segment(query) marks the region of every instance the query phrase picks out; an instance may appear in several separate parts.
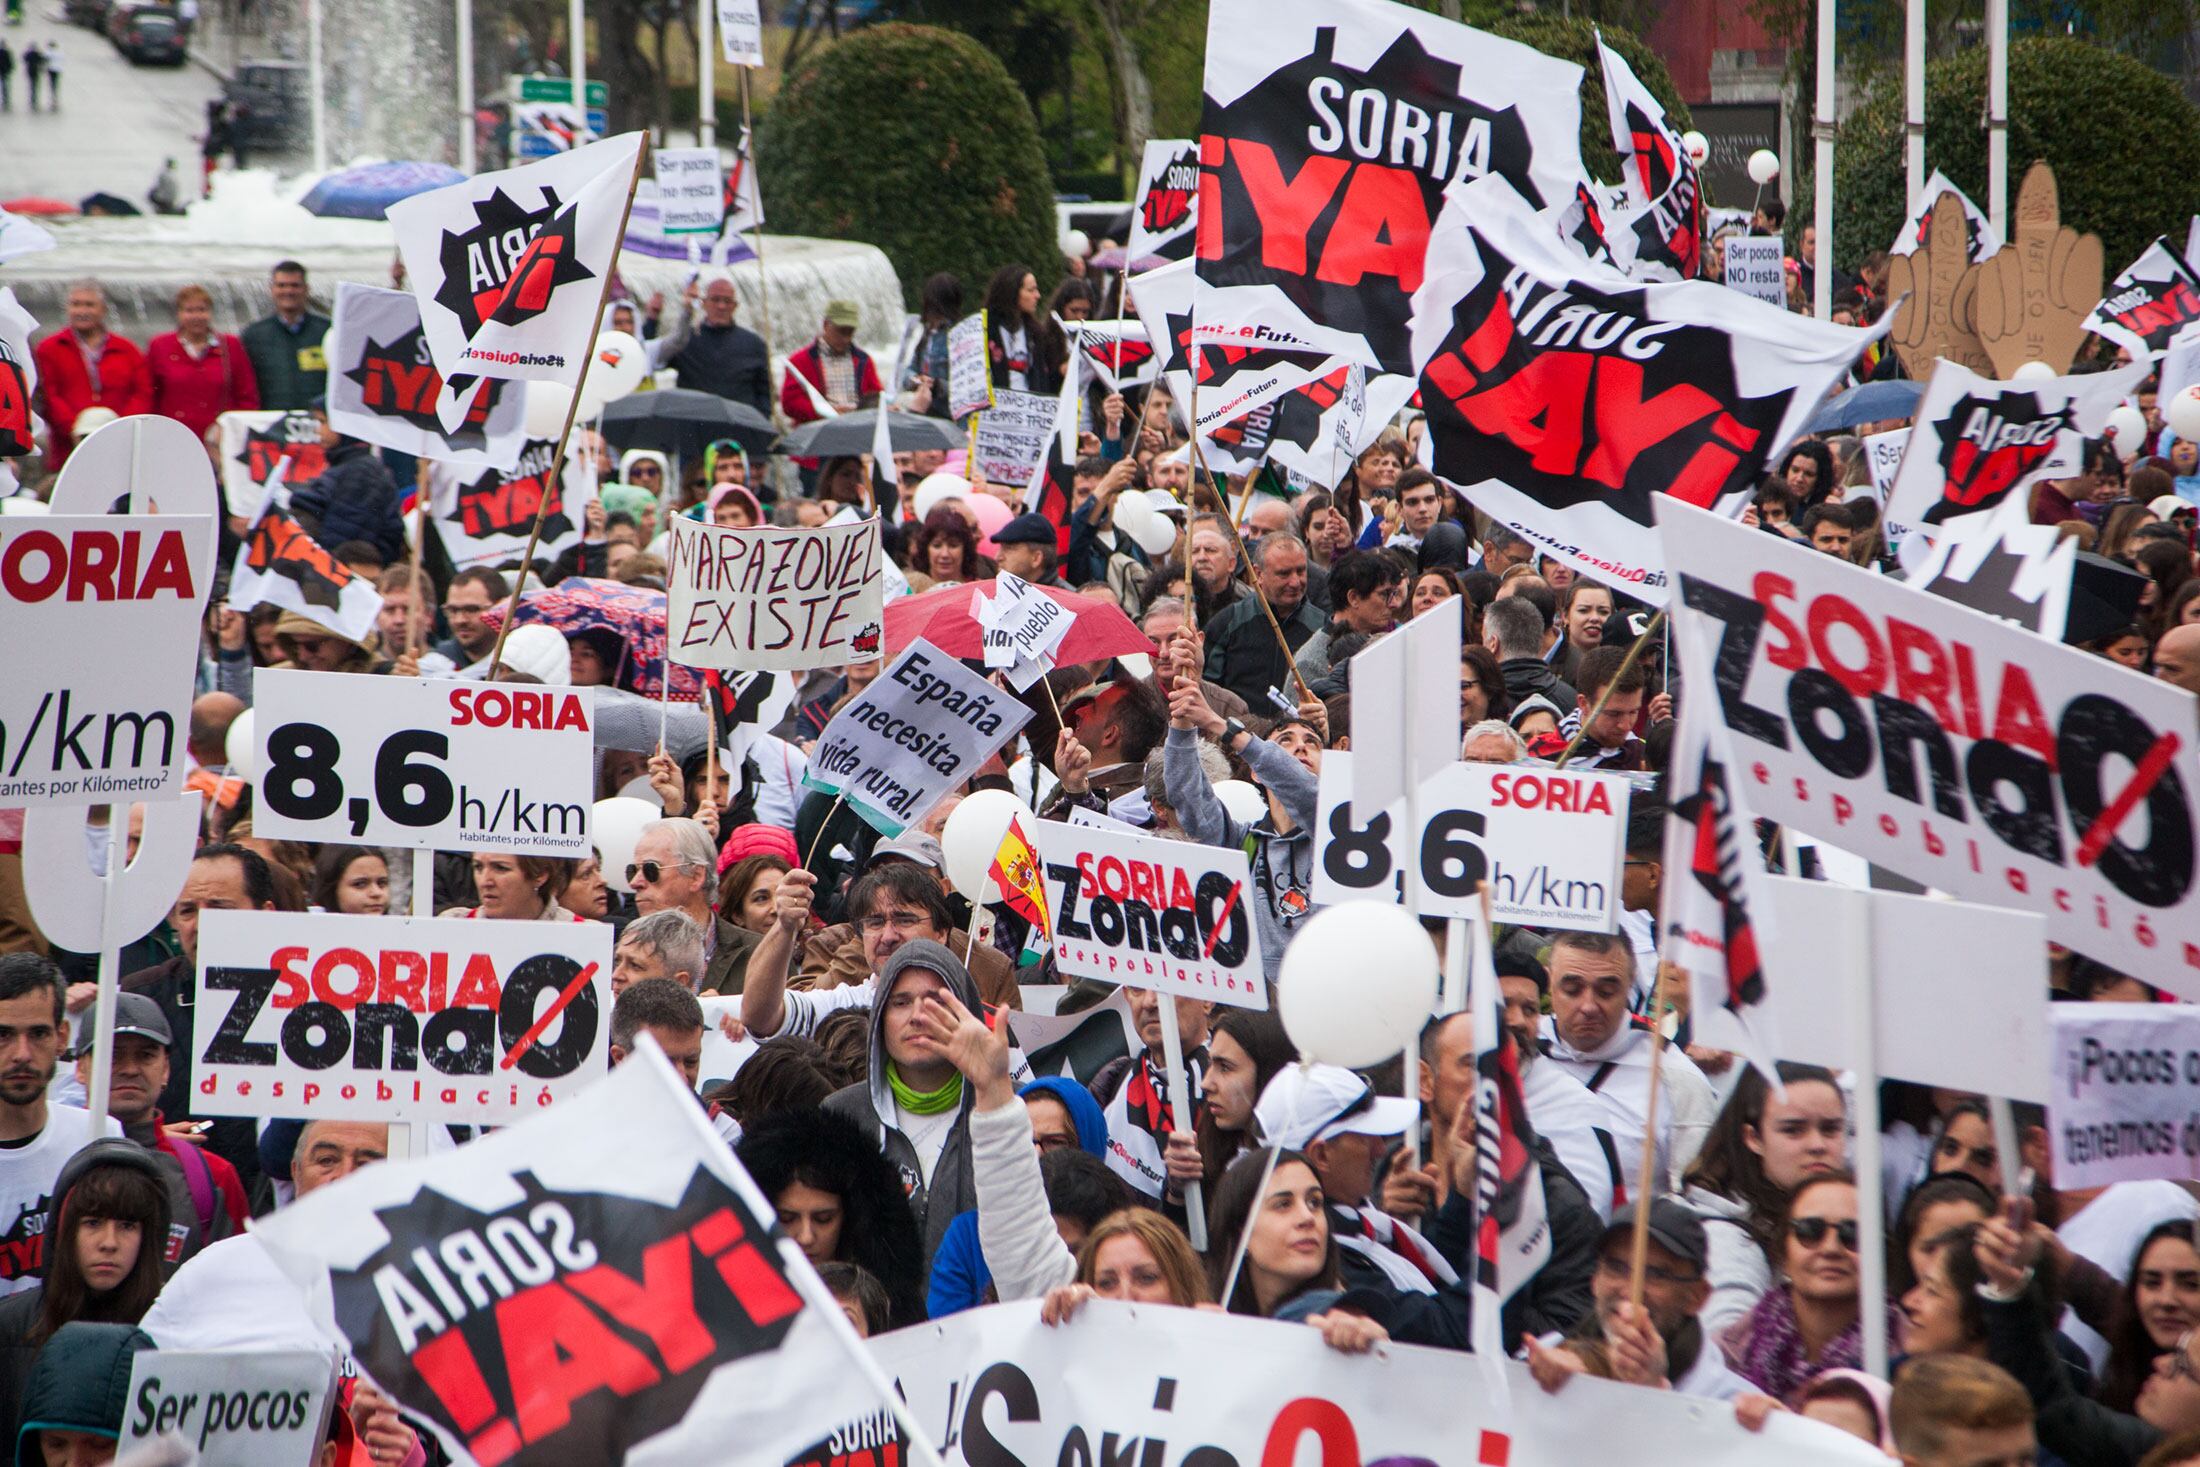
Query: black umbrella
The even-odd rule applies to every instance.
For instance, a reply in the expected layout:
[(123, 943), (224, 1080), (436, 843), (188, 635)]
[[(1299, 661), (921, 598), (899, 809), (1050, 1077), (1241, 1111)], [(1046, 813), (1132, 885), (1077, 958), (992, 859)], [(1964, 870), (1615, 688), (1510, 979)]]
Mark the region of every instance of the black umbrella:
[[(849, 457), (867, 454), (873, 450), (878, 408), (849, 412), (801, 425), (780, 439), (775, 451), (785, 455), (806, 458)], [(887, 425), (890, 447), (895, 452), (950, 451), (966, 447), (968, 437), (947, 420), (890, 410)]]
[(702, 391), (676, 388), (633, 393), (607, 406), (599, 427), (607, 442), (620, 451), (642, 448), (673, 454), (687, 461), (698, 461), (710, 442), (731, 438), (753, 454), (768, 451), (776, 432), (769, 420), (749, 406)]

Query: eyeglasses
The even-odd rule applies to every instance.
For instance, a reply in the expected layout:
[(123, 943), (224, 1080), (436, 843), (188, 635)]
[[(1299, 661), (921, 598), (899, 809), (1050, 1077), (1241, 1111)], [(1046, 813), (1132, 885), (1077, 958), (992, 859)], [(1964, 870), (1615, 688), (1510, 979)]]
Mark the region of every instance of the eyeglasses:
[(1852, 1219), (1830, 1220), (1823, 1217), (1806, 1217), (1793, 1218), (1789, 1225), (1792, 1236), (1807, 1248), (1815, 1248), (1823, 1242), (1830, 1230), (1841, 1248), (1852, 1253), (1857, 1252), (1859, 1233), (1857, 1220)]
[(665, 471), (652, 464), (636, 464), (633, 468), (626, 470), (626, 476), (630, 479), (653, 479), (661, 477)]
[(929, 920), (925, 914), (909, 911), (897, 911), (883, 914), (871, 914), (858, 919), (855, 925), (865, 934), (875, 935), (884, 931), (889, 927), (902, 931), (907, 931), (925, 923)]
[(1461, 678), (1460, 685), (1462, 690), (1478, 689), (1483, 686), (1482, 682), (1478, 679), (1473, 679)]
[(661, 882), (667, 869), (682, 869), (700, 864), (686, 862), (664, 863), (654, 860), (647, 860), (637, 863), (630, 863), (626, 868), (626, 877), (629, 884), (633, 884), (638, 876), (653, 885)]

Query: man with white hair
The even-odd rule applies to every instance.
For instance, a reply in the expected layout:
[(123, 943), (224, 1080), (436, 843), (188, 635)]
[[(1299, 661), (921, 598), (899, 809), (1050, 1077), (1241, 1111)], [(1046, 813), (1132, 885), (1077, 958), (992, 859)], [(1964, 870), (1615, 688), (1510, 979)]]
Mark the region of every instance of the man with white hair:
[(745, 981), (749, 956), (758, 941), (756, 934), (716, 916), (711, 904), (717, 849), (706, 828), (693, 819), (676, 817), (658, 820), (645, 829), (637, 841), (627, 873), (638, 911), (645, 915), (668, 910), (683, 912), (705, 936), (700, 993), (739, 993)]
[(669, 979), (694, 992), (704, 968), (704, 929), (684, 911), (667, 908), (636, 918), (623, 928), (614, 951), (612, 991), (615, 998), (634, 983), (652, 979)]
[[(680, 387), (704, 391), (751, 406), (768, 419), (772, 400), (768, 350), (762, 337), (734, 323), (739, 302), (732, 276), (723, 270), (709, 271), (688, 286), (679, 312), (658, 348), (657, 357), (678, 373)], [(703, 317), (698, 325), (692, 313), (699, 292)]]
[(38, 376), (33, 405), (49, 426), (46, 467), (58, 473), (74, 444), (73, 429), (83, 411), (102, 406), (122, 417), (152, 412), (152, 382), (146, 357), (136, 344), (107, 330), (108, 303), (99, 281), (87, 278), (70, 283), (66, 300), (66, 325), (37, 343), (33, 351)]
[(1526, 744), (1515, 730), (1502, 719), (1486, 719), (1470, 727), (1465, 734), (1460, 758), (1465, 762), (1515, 763), (1527, 757)]

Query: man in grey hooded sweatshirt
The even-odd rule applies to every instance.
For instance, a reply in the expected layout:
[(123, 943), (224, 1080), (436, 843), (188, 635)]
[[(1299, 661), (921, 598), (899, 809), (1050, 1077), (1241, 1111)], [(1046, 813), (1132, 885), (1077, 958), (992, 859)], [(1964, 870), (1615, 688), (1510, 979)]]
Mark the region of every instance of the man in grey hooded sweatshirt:
[(949, 991), (971, 1014), (985, 1013), (977, 986), (964, 964), (940, 943), (922, 939), (905, 942), (893, 952), (878, 975), (877, 997), (870, 1010), (869, 1081), (844, 1088), (828, 1098), (824, 1106), (854, 1120), (877, 1139), (885, 1156), (899, 1168), (923, 1237), (926, 1268), (954, 1216), (977, 1207), (969, 1131), (974, 1092), (950, 1058), (915, 1021), (925, 996)]

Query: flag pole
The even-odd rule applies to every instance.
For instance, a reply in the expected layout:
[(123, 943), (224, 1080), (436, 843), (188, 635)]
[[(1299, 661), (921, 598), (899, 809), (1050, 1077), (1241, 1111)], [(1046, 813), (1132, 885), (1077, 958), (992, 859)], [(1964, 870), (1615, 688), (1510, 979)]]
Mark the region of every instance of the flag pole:
[(1650, 1030), (1652, 1044), (1642, 1153), (1640, 1160), (1630, 1250), (1629, 1300), (1637, 1312), (1642, 1311), (1651, 1215), (1651, 1203), (1656, 1187), (1657, 1116), (1662, 1056), (1666, 1044), (1662, 1024), (1671, 965), (1660, 962), (1653, 993)]
[[(742, 189), (754, 188), (761, 206), (760, 182), (756, 173), (758, 148), (751, 121), (750, 67), (744, 65), (738, 68), (743, 134), (746, 155), (742, 163)], [(760, 220), (752, 226), (751, 247), (756, 257), (758, 280), (758, 306), (767, 352), (767, 369), (770, 363), (772, 334), (764, 261), (762, 224)], [(772, 405), (774, 417), (778, 416), (776, 392)]]
[[(574, 383), (573, 393), (552, 461), (562, 479), (568, 443), (577, 417), (582, 392), (617, 273), (615, 266), (624, 238), (643, 168), (650, 156), (650, 143), (645, 133), (640, 141), (622, 216), (621, 227), (612, 254), (612, 268), (606, 270), (593, 323), (584, 344), (581, 373)], [(513, 625), (539, 541), (550, 496), (545, 494), (538, 504), (490, 660), (483, 679), (493, 682), (502, 666), (501, 653)]]
[(1662, 608), (1630, 647), (1621, 664), (1582, 720), (1578, 730), (1557, 759), (1555, 767), (1564, 768), (1586, 737), (1590, 725), (1601, 713), (1618, 684), (1636, 663), (1645, 647), (1657, 636), (1667, 617), (1667, 612)]
[[(1295, 657), (1269, 601), (1260, 585), (1257, 573), (1251, 563), (1251, 555), (1232, 516), (1225, 513), (1223, 517), (1237, 555), (1252, 574), (1250, 583), (1268, 624), (1282, 653), (1291, 678), (1298, 688), (1302, 699), (1313, 702), (1315, 696), (1296, 666)], [(1261, 465), (1257, 464), (1243, 476), (1240, 492), (1240, 512), (1250, 495), (1253, 480), (1257, 475)], [(1188, 563), (1190, 534), (1188, 521), (1186, 540), (1186, 554)]]

